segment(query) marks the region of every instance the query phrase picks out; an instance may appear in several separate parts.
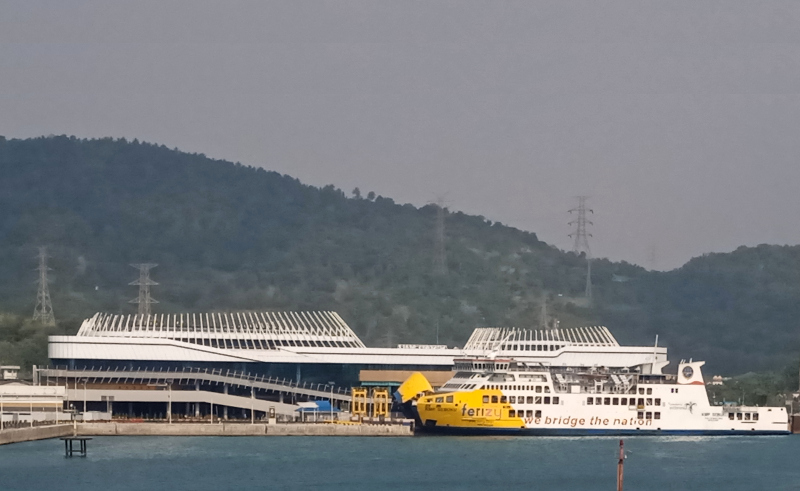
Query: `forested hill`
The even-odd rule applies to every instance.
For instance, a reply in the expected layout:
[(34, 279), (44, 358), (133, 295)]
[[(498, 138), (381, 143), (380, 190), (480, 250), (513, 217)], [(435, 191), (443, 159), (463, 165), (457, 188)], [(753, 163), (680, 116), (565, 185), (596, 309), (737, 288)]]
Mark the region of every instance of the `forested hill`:
[(539, 327), (543, 300), (548, 299), (548, 312), (561, 321), (561, 327), (591, 324), (607, 324), (622, 343), (651, 343), (657, 332), (674, 357), (706, 358), (714, 370), (731, 373), (777, 367), (794, 359), (798, 350), (800, 248), (764, 246), (695, 258), (682, 268), (668, 273), (649, 272), (632, 264), (593, 261), (595, 306), (583, 302), (585, 260), (540, 242), (534, 234), (457, 212), (446, 215), (447, 275), (436, 274), (433, 267), (435, 208), (402, 205), (364, 190), (345, 193), (333, 187), (314, 188), (289, 176), (136, 141), (58, 137), (15, 140), (0, 139), (0, 308), (7, 313), (0, 318), (0, 361), (36, 361), (48, 330), (21, 319), (31, 315), (35, 298), (35, 257), (38, 245), (48, 245), (52, 278), (51, 291), (59, 332), (75, 331), (80, 321), (97, 311), (135, 312), (136, 287), (127, 285), (138, 276), (129, 263), (152, 262), (160, 264), (152, 273), (157, 312), (260, 310), (337, 310), (369, 345), (388, 346), (403, 342), (435, 343), (462, 345), (475, 326)]

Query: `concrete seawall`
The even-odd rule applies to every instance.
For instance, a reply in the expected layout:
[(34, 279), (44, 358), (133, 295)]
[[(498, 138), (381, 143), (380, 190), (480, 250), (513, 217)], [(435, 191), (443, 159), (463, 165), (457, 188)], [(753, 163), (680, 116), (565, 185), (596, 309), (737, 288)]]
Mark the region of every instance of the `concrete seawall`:
[(84, 423), (78, 425), (78, 435), (83, 436), (267, 436), (412, 436), (413, 432), (410, 426), (397, 424), (389, 425), (355, 425), (333, 424), (284, 424), (270, 425), (264, 424), (220, 423), (214, 424), (192, 423), (171, 424), (161, 423)]
[(6, 429), (0, 432), (0, 445), (21, 442), (55, 438), (72, 435), (73, 427), (71, 424), (64, 424), (62, 425), (43, 426), (26, 428)]
[[(77, 436), (388, 436), (401, 437), (414, 435), (411, 426), (398, 424), (377, 425), (365, 424), (356, 425), (338, 424), (285, 424), (269, 425), (265, 424), (225, 423), (210, 424), (194, 423), (169, 424), (165, 423), (142, 423), (89, 422), (77, 424)], [(28, 428), (6, 429), (0, 432), (0, 445), (21, 442), (55, 438), (73, 435), (73, 424), (63, 424)]]

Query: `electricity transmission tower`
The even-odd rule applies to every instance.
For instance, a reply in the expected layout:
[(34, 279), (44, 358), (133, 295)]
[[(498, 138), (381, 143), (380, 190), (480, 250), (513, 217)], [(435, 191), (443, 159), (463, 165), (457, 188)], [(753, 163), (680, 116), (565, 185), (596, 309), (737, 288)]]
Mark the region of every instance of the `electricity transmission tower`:
[(445, 238), (445, 219), (447, 210), (444, 206), (444, 200), (439, 197), (434, 205), (437, 212), (436, 217), (434, 263), (434, 271), (440, 275), (446, 275), (448, 271), (446, 257)]
[(37, 301), (33, 315), (33, 320), (39, 321), (46, 326), (55, 326), (55, 320), (49, 291), (47, 273), (50, 269), (47, 265), (47, 251), (46, 247), (40, 247), (38, 257), (39, 261), (39, 265), (37, 269), (39, 273), (37, 297)]
[(579, 203), (577, 208), (570, 209), (569, 214), (577, 213), (576, 219), (567, 224), (576, 226), (575, 231), (568, 236), (574, 238), (573, 252), (577, 254), (584, 253), (587, 261), (587, 269), (585, 293), (585, 297), (590, 301), (592, 300), (591, 265), (591, 253), (588, 240), (592, 235), (586, 231), (586, 226), (594, 224), (586, 218), (587, 212), (593, 214), (593, 210), (586, 207), (587, 196), (578, 196)]
[(657, 260), (657, 246), (655, 245), (651, 245), (650, 250), (649, 248), (648, 259), (649, 265), (651, 270), (656, 270), (658, 265)]
[(137, 298), (130, 301), (130, 303), (138, 304), (138, 315), (151, 315), (151, 310), (150, 305), (159, 302), (150, 296), (150, 286), (159, 284), (150, 279), (150, 270), (158, 265), (157, 264), (149, 263), (142, 263), (140, 264), (131, 264), (132, 267), (139, 269), (139, 279), (128, 284), (131, 285), (139, 285), (139, 294)]

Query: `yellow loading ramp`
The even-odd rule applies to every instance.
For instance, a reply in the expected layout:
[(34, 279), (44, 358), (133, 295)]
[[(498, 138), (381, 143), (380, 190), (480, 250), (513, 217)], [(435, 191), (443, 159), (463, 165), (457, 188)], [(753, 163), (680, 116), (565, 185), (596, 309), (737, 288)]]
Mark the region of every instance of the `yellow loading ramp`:
[(353, 387), (351, 392), (352, 396), (351, 409), (351, 414), (360, 420), (369, 417), (376, 419), (382, 420), (390, 416), (391, 401), (388, 389), (382, 388), (373, 388), (370, 398), (369, 389), (365, 387)]

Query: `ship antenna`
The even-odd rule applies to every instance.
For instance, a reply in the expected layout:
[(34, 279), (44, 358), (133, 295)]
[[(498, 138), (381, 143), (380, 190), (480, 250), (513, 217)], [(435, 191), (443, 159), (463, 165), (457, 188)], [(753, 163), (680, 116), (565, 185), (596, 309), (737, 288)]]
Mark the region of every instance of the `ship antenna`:
[(655, 374), (656, 368), (656, 355), (658, 344), (658, 334), (656, 334), (655, 337), (655, 341), (653, 355), (653, 359), (651, 371), (651, 374)]

